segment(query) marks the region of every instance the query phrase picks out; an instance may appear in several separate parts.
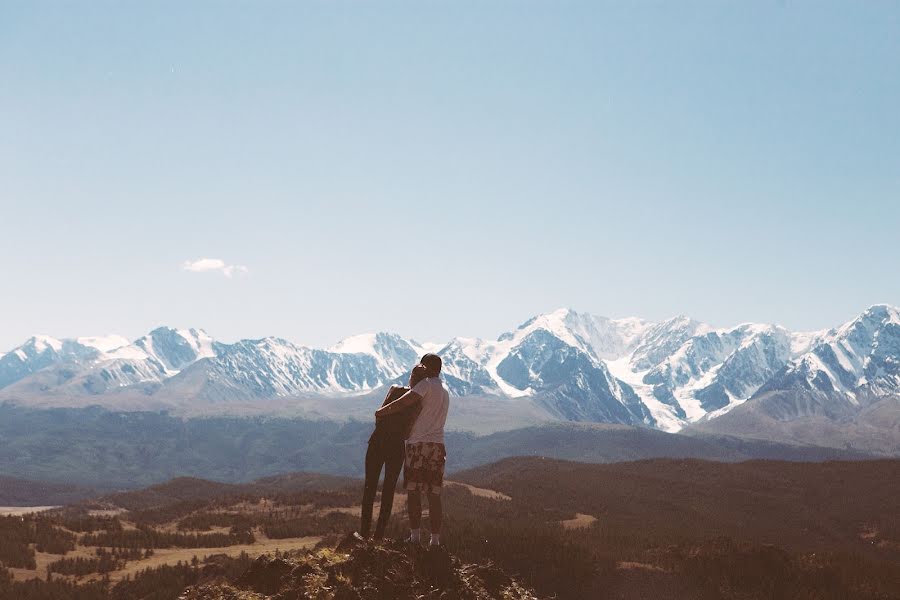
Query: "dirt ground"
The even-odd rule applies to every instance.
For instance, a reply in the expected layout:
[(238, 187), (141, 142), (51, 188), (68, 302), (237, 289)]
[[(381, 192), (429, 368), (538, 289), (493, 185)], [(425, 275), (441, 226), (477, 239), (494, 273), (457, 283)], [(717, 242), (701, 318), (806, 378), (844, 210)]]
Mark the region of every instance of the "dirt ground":
[(581, 513), (576, 513), (576, 515), (573, 519), (564, 520), (560, 522), (565, 529), (576, 529), (588, 527), (598, 520), (595, 516)]

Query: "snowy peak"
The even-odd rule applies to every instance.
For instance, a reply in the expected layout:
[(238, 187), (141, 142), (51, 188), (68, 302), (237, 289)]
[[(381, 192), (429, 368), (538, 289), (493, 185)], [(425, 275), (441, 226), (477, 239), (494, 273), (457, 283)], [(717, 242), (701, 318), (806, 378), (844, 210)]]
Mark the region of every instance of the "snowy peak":
[[(653, 420), (646, 408), (628, 384), (613, 377), (603, 360), (597, 358), (598, 330), (597, 324), (609, 325), (612, 321), (576, 315), (577, 320), (567, 322), (568, 331), (546, 326), (539, 319), (523, 330), (528, 332), (522, 337), (512, 338), (516, 343), (504, 354), (494, 368), (495, 377), (504, 383), (501, 388), (512, 388), (515, 392), (507, 394), (530, 396), (552, 414), (567, 420), (594, 421), (628, 424), (654, 424)], [(615, 330), (617, 323), (608, 328), (614, 336), (613, 343), (621, 346), (628, 343), (620, 331)]]
[(63, 394), (100, 394), (137, 384), (160, 383), (199, 359), (214, 356), (214, 342), (204, 331), (192, 329), (178, 330), (161, 326), (132, 343), (120, 335), (89, 336), (61, 340), (47, 336), (35, 336), (20, 347), (0, 358), (0, 388), (4, 388), (38, 373), (40, 377), (33, 387)]
[(122, 345), (102, 353), (86, 366), (81, 375), (67, 385), (69, 391), (77, 390), (92, 394), (97, 394), (138, 384), (160, 384), (196, 361), (215, 356), (214, 340), (202, 330), (160, 327), (129, 344)]
[(364, 392), (385, 384), (392, 379), (379, 365), (375, 357), (365, 353), (341, 353), (298, 346), (284, 339), (270, 337), (257, 340), (245, 340), (229, 345), (218, 345), (219, 355), (208, 361), (199, 361), (179, 375), (182, 379), (196, 378), (198, 371), (205, 384), (204, 396), (213, 398), (218, 395), (233, 398), (245, 399), (283, 397), (309, 392), (332, 393)]
[(59, 361), (63, 343), (59, 340), (45, 336), (34, 336), (21, 345), (0, 358), (0, 388), (3, 388)]
[(661, 363), (667, 357), (671, 355), (690, 339), (696, 336), (705, 334), (712, 330), (710, 326), (681, 315), (647, 327), (632, 355), (631, 361), (637, 371), (649, 369)]
[(824, 392), (845, 394), (855, 402), (857, 392), (884, 394), (900, 392), (900, 309), (887, 305), (874, 305), (857, 317), (841, 326), (815, 338), (811, 349), (797, 357), (780, 376), (767, 384), (763, 391), (797, 388)]
[(829, 333), (823, 342), (833, 344), (838, 344), (853, 354), (865, 353), (876, 344), (876, 340), (884, 329), (891, 326), (900, 324), (900, 316), (898, 316), (898, 309), (885, 305), (874, 305), (852, 320)]
[(900, 307), (895, 307), (888, 304), (875, 304), (868, 308), (856, 318), (840, 328), (839, 331), (849, 329), (857, 325), (867, 325), (869, 328), (874, 327), (876, 329), (888, 324), (900, 324)]
[(338, 354), (361, 354), (373, 357), (379, 367), (389, 374), (391, 378), (399, 376), (417, 362), (419, 357), (422, 353), (418, 345), (395, 334), (383, 332), (358, 335), (344, 339), (328, 350)]
[(710, 330), (690, 338), (661, 363), (649, 371), (644, 378), (644, 382), (656, 386), (653, 393), (662, 401), (680, 409), (679, 414), (689, 421), (697, 420), (710, 412), (729, 408), (746, 400), (790, 359), (790, 335), (788, 331), (774, 325), (743, 324), (730, 329)]
[(497, 349), (496, 344), (475, 338), (455, 338), (437, 352), (441, 357), (443, 362), (442, 375), (449, 390), (452, 394), (461, 396), (487, 394), (503, 395), (495, 371), (489, 367)]
[(95, 346), (89, 341), (100, 338), (88, 338), (81, 340), (73, 340), (59, 339), (44, 335), (36, 335), (29, 339), (25, 343), (0, 357), (0, 388), (4, 388), (43, 370), (65, 363), (86, 363), (97, 359), (103, 353)]
[(58, 352), (62, 351), (63, 343), (61, 340), (45, 335), (35, 335), (26, 342), (22, 347), (27, 352), (29, 351), (34, 354), (40, 354), (49, 351)]
[[(143, 352), (146, 360), (156, 361), (167, 372), (176, 373), (186, 366), (200, 359), (215, 356), (212, 338), (202, 330), (191, 329), (179, 330), (166, 327), (159, 327), (134, 342), (132, 350), (136, 349)], [(128, 352), (126, 356), (115, 356), (119, 358), (133, 358), (132, 352)]]
[(516, 331), (503, 334), (498, 341), (503, 342), (519, 343), (535, 331), (545, 331), (568, 345), (579, 349), (597, 359), (616, 358), (623, 355), (634, 347), (651, 324), (644, 320), (635, 318), (613, 319), (577, 312), (571, 309), (561, 309), (548, 313), (539, 315), (522, 324)]

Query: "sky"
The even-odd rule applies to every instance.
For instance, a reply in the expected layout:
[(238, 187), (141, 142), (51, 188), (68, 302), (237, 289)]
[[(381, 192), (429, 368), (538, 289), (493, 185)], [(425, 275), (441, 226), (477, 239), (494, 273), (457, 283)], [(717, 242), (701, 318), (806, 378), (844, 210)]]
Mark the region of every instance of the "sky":
[(613, 317), (664, 318), (682, 313), (721, 327), (747, 321), (774, 322), (795, 329), (818, 329), (841, 324), (874, 303), (900, 303), (900, 4), (893, 2), (578, 2), (556, 1), (306, 2), (29, 2), (0, 2), (0, 349), (12, 348), (37, 332), (62, 337), (118, 333), (135, 338), (160, 325), (203, 328), (222, 341), (276, 335), (306, 345), (326, 346), (353, 334), (387, 329), (423, 341), (462, 336), (494, 337), (538, 313), (562, 307)]

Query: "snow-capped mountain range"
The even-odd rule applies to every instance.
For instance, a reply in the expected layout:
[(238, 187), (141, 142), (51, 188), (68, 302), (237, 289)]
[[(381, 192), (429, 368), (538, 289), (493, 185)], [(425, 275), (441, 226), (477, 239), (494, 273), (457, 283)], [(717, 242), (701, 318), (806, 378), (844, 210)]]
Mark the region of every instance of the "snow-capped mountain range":
[(124, 394), (178, 404), (253, 402), (292, 398), (315, 398), (322, 402), (370, 394), (391, 383), (401, 381), (423, 352), (438, 352), (444, 359), (443, 379), (454, 396), (527, 402), (551, 419), (642, 425), (674, 432), (692, 423), (714, 419), (761, 395), (777, 391), (796, 390), (839, 397), (851, 406), (862, 398), (900, 395), (900, 309), (878, 304), (836, 329), (816, 332), (792, 332), (776, 325), (750, 323), (719, 329), (680, 315), (658, 323), (635, 318), (613, 319), (563, 309), (537, 316), (495, 340), (456, 338), (442, 344), (420, 343), (388, 332), (350, 337), (327, 349), (310, 348), (272, 337), (227, 344), (216, 342), (204, 330), (159, 328), (134, 341), (117, 336), (62, 339), (38, 335), (0, 357), (0, 400), (22, 404), (67, 405), (104, 396), (108, 405)]

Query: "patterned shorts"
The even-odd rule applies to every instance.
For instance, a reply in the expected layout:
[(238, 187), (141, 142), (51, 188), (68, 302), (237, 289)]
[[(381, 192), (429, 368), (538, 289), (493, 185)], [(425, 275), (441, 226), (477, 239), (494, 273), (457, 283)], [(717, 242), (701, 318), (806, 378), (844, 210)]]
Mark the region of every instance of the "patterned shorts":
[(445, 444), (428, 442), (407, 443), (404, 470), (404, 486), (407, 491), (421, 491), (431, 494), (440, 494), (442, 485), (446, 458)]

